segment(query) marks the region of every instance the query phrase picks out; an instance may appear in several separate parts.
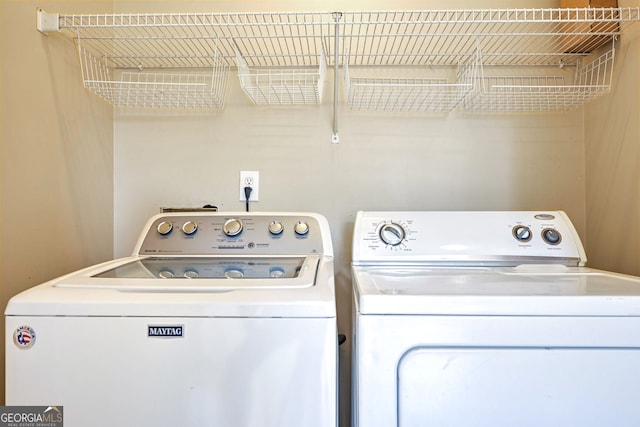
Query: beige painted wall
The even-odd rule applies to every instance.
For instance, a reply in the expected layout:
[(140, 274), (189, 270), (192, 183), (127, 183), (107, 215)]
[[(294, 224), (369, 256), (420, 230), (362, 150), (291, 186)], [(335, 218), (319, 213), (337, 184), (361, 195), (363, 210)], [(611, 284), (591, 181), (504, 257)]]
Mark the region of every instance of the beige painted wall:
[[(636, 275), (640, 275), (640, 114), (639, 108), (640, 99), (640, 29), (636, 24), (620, 38), (616, 55), (617, 66), (614, 75), (614, 85), (612, 94), (595, 103), (589, 104), (585, 109), (586, 185), (586, 199), (588, 251), (589, 266)], [(638, 7), (638, 0), (619, 0), (620, 7)]]
[[(40, 5), (57, 12), (110, 12), (112, 2), (41, 2), (0, 0), (0, 261), (0, 304), (3, 310), (9, 298), (20, 291), (62, 274), (113, 257), (113, 117), (112, 108), (83, 89), (74, 42), (58, 35), (45, 36), (36, 31), (36, 10)], [(4, 339), (1, 348), (3, 367), (1, 377), (4, 384)], [(0, 402), (4, 403), (4, 385), (0, 392)], [(4, 315), (1, 328), (4, 332)]]

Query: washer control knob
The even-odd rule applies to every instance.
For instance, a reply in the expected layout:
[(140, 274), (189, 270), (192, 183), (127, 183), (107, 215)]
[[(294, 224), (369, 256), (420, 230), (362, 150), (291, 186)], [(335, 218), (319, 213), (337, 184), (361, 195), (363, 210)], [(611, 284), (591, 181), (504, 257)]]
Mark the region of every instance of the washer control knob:
[(199, 273), (197, 271), (190, 269), (186, 269), (183, 275), (186, 278), (192, 279), (197, 278), (199, 277)]
[(285, 270), (279, 267), (275, 267), (270, 270), (270, 277), (273, 278), (281, 278), (285, 276)]
[(223, 230), (224, 234), (231, 237), (239, 235), (243, 230), (243, 224), (241, 220), (236, 218), (231, 218), (226, 221), (223, 226)]
[(227, 270), (224, 272), (224, 276), (229, 279), (240, 279), (244, 277), (244, 274), (242, 270), (232, 268), (232, 269)]
[(158, 276), (161, 278), (166, 279), (170, 279), (175, 277), (174, 273), (170, 270), (164, 269), (160, 271), (159, 270)]
[(273, 235), (278, 235), (282, 233), (284, 229), (284, 228), (283, 224), (279, 221), (273, 221), (269, 224), (268, 228), (269, 232)]
[(561, 241), (561, 234), (556, 230), (552, 228), (547, 228), (542, 231), (542, 237), (545, 242), (551, 245), (558, 245)]
[(172, 231), (173, 227), (172, 223), (167, 221), (163, 221), (158, 224), (156, 228), (158, 233), (161, 235), (167, 235)]
[(386, 244), (392, 246), (396, 246), (402, 243), (406, 236), (406, 232), (402, 226), (396, 223), (391, 222), (383, 225), (379, 231), (379, 235), (382, 241)]
[(530, 241), (532, 237), (532, 233), (530, 228), (526, 226), (522, 225), (518, 225), (513, 228), (513, 234), (514, 238), (520, 242), (526, 242)]
[(302, 221), (299, 221), (295, 224), (294, 229), (295, 233), (302, 236), (302, 235), (306, 235), (309, 231), (309, 226), (306, 222), (301, 220)]
[(194, 221), (189, 221), (185, 222), (182, 227), (182, 231), (187, 235), (191, 235), (195, 233), (197, 231), (198, 227), (197, 223)]

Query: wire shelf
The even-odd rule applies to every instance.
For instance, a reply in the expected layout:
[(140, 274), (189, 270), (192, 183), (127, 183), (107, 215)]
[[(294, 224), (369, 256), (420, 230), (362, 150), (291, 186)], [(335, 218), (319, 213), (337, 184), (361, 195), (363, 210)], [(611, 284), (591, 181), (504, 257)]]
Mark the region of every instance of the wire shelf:
[[(464, 110), (474, 112), (544, 112), (570, 110), (610, 91), (613, 71), (615, 48), (613, 47), (584, 66), (579, 65), (571, 76), (571, 70), (566, 70), (564, 75), (489, 75), (496, 70), (490, 70), (479, 63), (480, 74), (474, 91), (469, 93), (464, 103)], [(532, 72), (529, 68), (525, 72)]]
[[(452, 79), (456, 82), (451, 83), (449, 78), (443, 77), (375, 77), (352, 77), (348, 61), (344, 64), (344, 74), (347, 106), (353, 110), (366, 111), (446, 113), (454, 110), (473, 89), (476, 69), (476, 64), (472, 57), (463, 63), (459, 65), (457, 75)], [(412, 70), (405, 69), (399, 70), (382, 70), (387, 74), (391, 72), (399, 74), (405, 74)], [(422, 73), (434, 73), (434, 70), (422, 67), (418, 71)], [(365, 73), (370, 74), (377, 70), (366, 68)], [(439, 68), (435, 73), (443, 74), (446, 70)]]
[[(68, 31), (112, 74), (106, 79), (85, 78), (85, 84), (117, 105), (138, 105), (139, 99), (148, 99), (142, 104), (163, 105), (158, 99), (176, 99), (168, 105), (192, 104), (173, 92), (178, 86), (186, 94), (196, 94), (194, 104), (220, 108), (224, 96), (228, 67), (237, 66), (242, 87), (256, 103), (267, 104), (321, 102), (324, 68), (342, 66), (353, 71), (368, 67), (447, 68), (445, 76), (405, 77), (350, 76), (348, 94), (350, 108), (392, 111), (445, 111), (460, 108), (476, 111), (494, 111), (494, 105), (504, 106), (505, 111), (538, 111), (552, 108), (565, 109), (610, 90), (610, 82), (584, 82), (580, 79), (610, 72), (606, 64), (613, 63), (613, 56), (590, 70), (583, 66), (584, 60), (624, 33), (627, 26), (640, 21), (640, 8), (580, 8), (319, 12), (304, 12), (60, 15), (37, 12), (40, 31)], [(518, 75), (520, 67), (532, 70), (564, 66), (563, 79)], [(472, 83), (460, 79), (465, 60), (482, 52)], [(509, 78), (491, 74), (502, 66), (517, 71)], [(202, 80), (190, 80), (178, 75), (203, 74)], [(136, 93), (132, 98), (121, 100), (114, 93)], [(211, 94), (196, 90), (204, 81)], [(463, 103), (458, 102), (459, 95), (466, 92)], [(144, 87), (157, 95), (145, 95)], [(537, 107), (536, 101), (549, 106)]]
[(215, 66), (211, 59), (215, 57), (230, 66), (236, 66), (236, 53), (239, 49), (250, 67), (310, 67), (319, 65), (321, 48), (331, 46), (325, 41), (332, 36), (335, 22), (330, 13), (322, 12), (270, 12), (266, 13), (188, 13), (59, 15), (60, 30), (69, 30), (91, 50), (100, 53), (109, 64), (116, 68), (205, 68)]
[(221, 109), (224, 104), (229, 72), (229, 67), (214, 56), (212, 60), (213, 66), (206, 74), (201, 68), (196, 71), (183, 69), (173, 72), (166, 70), (155, 70), (151, 72), (141, 71), (123, 71), (111, 69), (105, 60), (96, 57), (78, 41), (78, 47), (83, 78), (84, 86), (92, 91), (116, 107), (175, 109)]
[(236, 57), (240, 86), (254, 104), (282, 105), (299, 104), (321, 104), (327, 67), (324, 50), (320, 50), (319, 67), (315, 69), (303, 68), (295, 68), (279, 69), (250, 67), (240, 53), (236, 52)]

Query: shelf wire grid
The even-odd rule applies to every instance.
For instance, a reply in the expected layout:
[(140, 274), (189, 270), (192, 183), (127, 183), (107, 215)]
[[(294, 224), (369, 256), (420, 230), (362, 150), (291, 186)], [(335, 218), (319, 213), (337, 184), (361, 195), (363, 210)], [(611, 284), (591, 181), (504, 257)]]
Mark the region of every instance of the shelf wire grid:
[(445, 65), (455, 66), (480, 50), (485, 65), (576, 65), (579, 59), (620, 35), (623, 26), (639, 20), (639, 8), (585, 8), (580, 9), (515, 9), (372, 12), (348, 12), (344, 14), (341, 35), (345, 52), (349, 52), (349, 65), (409, 65), (422, 66)]
[(558, 74), (563, 70), (556, 69), (555, 74), (533, 75), (528, 74), (520, 75), (496, 75), (496, 71), (483, 66), (480, 53), (478, 63), (479, 74), (476, 79), (475, 90), (469, 93), (463, 104), (464, 110), (474, 112), (546, 112), (568, 110), (575, 108), (610, 91), (611, 87), (615, 54), (615, 48), (612, 43), (612, 47), (583, 66), (580, 62), (572, 74), (568, 68), (563, 75)]
[[(621, 34), (627, 25), (640, 20), (640, 8), (585, 8), (581, 9), (523, 9), (342, 12), (336, 20), (336, 13), (318, 12), (290, 13), (168, 14), (64, 15), (59, 17), (60, 29), (71, 30), (87, 49), (111, 70), (161, 73), (176, 69), (211, 69), (218, 66), (214, 58), (230, 67), (237, 66), (236, 51), (240, 51), (248, 68), (320, 68), (323, 58), (328, 66), (357, 67), (361, 66), (446, 67), (457, 69), (470, 57), (481, 51), (482, 67), (486, 70), (494, 66), (559, 67), (581, 67), (584, 58)], [(334, 64), (335, 28), (339, 29), (339, 64)], [(555, 86), (555, 82), (531, 81), (532, 91), (547, 86)], [(427, 82), (418, 80), (414, 82), (417, 86), (461, 83)], [(412, 82), (405, 82), (408, 90)]]
[(223, 109), (229, 73), (229, 66), (217, 58), (215, 53), (211, 59), (212, 67), (206, 72), (202, 69), (182, 69), (170, 71), (166, 70), (159, 72), (146, 72), (142, 69), (134, 70), (118, 70), (110, 69), (107, 62), (102, 58), (98, 58), (90, 51), (83, 47), (82, 43), (78, 39), (78, 47), (84, 86), (117, 107), (176, 109)]
[[(450, 112), (456, 108), (474, 88), (474, 79), (477, 67), (473, 56), (460, 63), (457, 70), (457, 77), (453, 83), (445, 77), (373, 77), (371, 67), (359, 71), (369, 75), (365, 77), (356, 77), (352, 75), (347, 61), (344, 66), (344, 75), (347, 105), (350, 109), (360, 111), (413, 112), (444, 113)], [(399, 75), (406, 73), (407, 69), (388, 70)]]
[(322, 98), (327, 67), (324, 50), (320, 51), (319, 66), (313, 69), (305, 68), (262, 68), (249, 67), (242, 55), (237, 51), (236, 56), (238, 74), (241, 88), (253, 103), (273, 105), (280, 104), (318, 104), (322, 103)]
[(275, 13), (142, 14), (90, 15), (64, 15), (59, 18), (61, 28), (70, 30), (95, 52), (102, 52), (106, 61), (115, 68), (193, 68), (213, 66), (212, 60), (214, 52), (218, 51), (220, 60), (231, 66), (236, 66), (236, 51), (240, 50), (245, 61), (252, 67), (304, 67), (319, 66), (319, 60), (324, 38), (333, 35), (333, 19), (330, 14), (322, 12), (298, 13)]

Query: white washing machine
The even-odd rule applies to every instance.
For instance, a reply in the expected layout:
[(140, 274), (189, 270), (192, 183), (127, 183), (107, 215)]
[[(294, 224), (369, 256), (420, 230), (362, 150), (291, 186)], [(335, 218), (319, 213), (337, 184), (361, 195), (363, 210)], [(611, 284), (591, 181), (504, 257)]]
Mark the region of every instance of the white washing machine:
[(490, 427), (561, 426), (640, 426), (638, 398), (640, 391), (640, 278), (585, 268), (586, 259), (579, 237), (564, 212), (359, 212), (355, 223), (353, 246), (354, 334), (353, 363), (353, 425), (361, 427), (420, 426)]
[(334, 260), (329, 228), (324, 216), (306, 213), (174, 213), (155, 216), (146, 224), (132, 256), (91, 267), (37, 286), (12, 298), (6, 309), (6, 405), (63, 406), (65, 427), (286, 426), (335, 426), (337, 417), (337, 332), (334, 293)]

